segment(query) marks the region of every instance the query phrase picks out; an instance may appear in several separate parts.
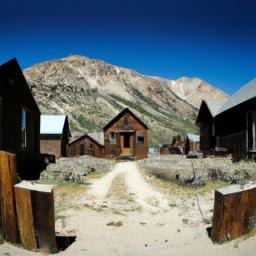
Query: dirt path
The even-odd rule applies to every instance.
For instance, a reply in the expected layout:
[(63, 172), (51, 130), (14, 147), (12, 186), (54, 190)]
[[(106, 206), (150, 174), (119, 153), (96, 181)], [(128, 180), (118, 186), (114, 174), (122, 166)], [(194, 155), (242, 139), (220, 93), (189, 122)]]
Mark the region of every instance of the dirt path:
[(124, 175), (124, 177), (126, 188), (129, 194), (133, 196), (134, 200), (138, 203), (144, 208), (151, 209), (164, 209), (168, 208), (168, 201), (163, 195), (156, 191), (152, 189), (150, 185), (146, 183), (139, 170), (135, 162), (118, 162), (114, 167), (112, 171), (107, 175), (101, 179), (94, 182), (91, 187), (91, 191), (89, 193), (91, 196), (100, 199), (104, 199), (107, 195), (113, 181), (120, 174)]
[[(116, 164), (112, 170), (107, 175), (95, 180), (90, 180), (90, 187), (80, 193), (79, 197), (74, 199), (76, 204), (70, 207), (63, 205), (63, 211), (58, 213), (62, 218), (56, 222), (56, 230), (67, 235), (73, 234), (77, 236), (76, 242), (62, 252), (54, 255), (67, 256), (75, 255), (90, 256), (188, 256), (192, 255), (203, 256), (255, 256), (256, 237), (242, 238), (219, 245), (212, 243), (207, 234), (205, 225), (202, 220), (193, 197), (189, 198), (183, 198), (183, 204), (169, 204), (170, 196), (156, 190), (151, 187), (152, 183), (146, 182), (135, 162), (121, 162)], [(0, 246), (0, 255), (18, 256), (43, 255), (39, 253), (30, 252), (6, 243)], [(213, 196), (205, 195), (202, 201), (203, 209), (213, 202)], [(183, 194), (176, 194), (171, 196), (181, 198)]]

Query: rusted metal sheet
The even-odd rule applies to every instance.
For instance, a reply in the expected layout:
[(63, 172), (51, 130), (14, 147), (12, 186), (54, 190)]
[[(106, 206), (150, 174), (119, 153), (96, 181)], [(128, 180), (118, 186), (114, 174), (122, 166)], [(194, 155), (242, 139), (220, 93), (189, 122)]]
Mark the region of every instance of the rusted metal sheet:
[(0, 185), (1, 189), (0, 193), (1, 223), (2, 235), (4, 239), (13, 243), (18, 243), (18, 231), (16, 217), (15, 197), (13, 185), (14, 186), (16, 182), (16, 155), (12, 154), (2, 151), (0, 151)]
[(238, 185), (216, 190), (215, 193), (214, 211), (212, 229), (211, 237), (214, 242), (219, 242), (225, 240), (230, 240), (234, 239), (243, 234), (247, 232), (250, 225), (251, 221), (256, 215), (256, 186), (248, 186), (243, 189)]

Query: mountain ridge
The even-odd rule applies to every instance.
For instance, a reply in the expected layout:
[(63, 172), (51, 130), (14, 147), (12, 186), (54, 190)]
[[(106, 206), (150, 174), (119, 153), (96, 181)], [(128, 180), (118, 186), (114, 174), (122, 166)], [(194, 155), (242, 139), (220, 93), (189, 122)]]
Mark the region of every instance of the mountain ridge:
[(150, 145), (153, 146), (170, 141), (171, 137), (176, 134), (184, 134), (187, 132), (196, 132), (197, 130), (194, 123), (197, 110), (202, 99), (228, 99), (227, 95), (199, 78), (189, 78), (183, 77), (176, 80), (171, 80), (144, 75), (130, 69), (113, 65), (102, 60), (92, 59), (78, 55), (69, 55), (68, 57), (42, 62), (34, 65), (24, 70), (24, 74), (35, 98), (42, 112), (52, 114), (57, 113), (68, 114), (71, 121), (71, 126), (73, 133), (79, 133), (101, 130), (104, 125), (108, 122), (120, 111), (127, 106), (146, 123), (147, 123), (150, 129)]

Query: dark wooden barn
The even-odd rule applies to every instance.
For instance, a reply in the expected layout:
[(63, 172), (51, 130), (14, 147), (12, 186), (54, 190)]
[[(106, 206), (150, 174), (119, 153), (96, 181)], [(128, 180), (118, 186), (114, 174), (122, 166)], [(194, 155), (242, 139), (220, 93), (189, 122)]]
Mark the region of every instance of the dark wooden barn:
[(41, 154), (44, 154), (55, 155), (56, 158), (68, 156), (67, 155), (68, 146), (71, 135), (69, 127), (69, 121), (67, 116), (65, 115), (42, 115), (41, 117), (40, 140), (40, 148)]
[(0, 66), (0, 149), (11, 152), (17, 155), (17, 172), (22, 179), (34, 179), (38, 178), (40, 173), (39, 164), (40, 144), (39, 146), (40, 123), (40, 111), (34, 99), (25, 79), (21, 69), (16, 59), (13, 59), (1, 65)]
[(104, 157), (104, 144), (103, 146), (104, 140), (104, 135), (103, 133), (99, 133), (99, 135), (93, 133), (91, 134), (85, 134), (82, 136), (76, 139), (69, 144), (68, 151), (68, 156), (71, 157), (86, 155), (88, 155), (96, 157)]
[[(200, 128), (201, 149), (204, 150), (212, 149), (215, 147), (224, 149), (231, 153), (233, 157), (237, 159), (254, 158), (256, 154), (256, 80), (253, 80), (236, 92), (230, 99), (218, 106), (217, 112), (209, 116), (209, 104), (202, 103), (197, 119), (197, 123)], [(211, 144), (206, 142), (211, 140)], [(204, 138), (208, 136), (209, 140)]]
[(146, 124), (127, 108), (121, 112), (107, 124), (104, 128), (104, 133), (105, 157), (133, 157), (137, 159), (147, 158), (148, 144), (148, 128)]
[(218, 113), (219, 109), (221, 108), (224, 103), (224, 101), (214, 101), (216, 102), (210, 101), (202, 101), (201, 106), (200, 106), (197, 118), (196, 123), (199, 127), (200, 131), (200, 150), (204, 152), (209, 152), (216, 148), (216, 144), (215, 123), (215, 117)]
[(233, 157), (239, 159), (247, 158), (251, 158), (255, 157), (256, 153), (256, 79), (247, 84), (234, 94), (221, 108), (215, 118), (216, 126), (217, 142), (217, 146), (221, 147), (228, 148), (232, 154)]

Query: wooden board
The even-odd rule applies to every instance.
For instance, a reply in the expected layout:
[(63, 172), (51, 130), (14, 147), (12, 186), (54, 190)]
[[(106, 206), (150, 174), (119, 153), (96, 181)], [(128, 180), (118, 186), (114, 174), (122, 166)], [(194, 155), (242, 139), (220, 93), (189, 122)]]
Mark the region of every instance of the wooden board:
[(54, 199), (52, 186), (45, 185), (39, 184), (33, 184), (27, 181), (23, 181), (15, 186), (15, 193), (17, 201), (16, 204), (17, 205), (18, 221), (22, 245), (27, 249), (31, 249), (33, 250), (39, 248), (41, 252), (48, 253), (53, 253), (57, 252), (56, 238), (55, 233)]
[(17, 214), (19, 230), (21, 243), (25, 249), (31, 250), (35, 250), (38, 248), (36, 238), (34, 226), (33, 212), (30, 191), (26, 189), (15, 187), (16, 206), (17, 210)]
[(38, 246), (42, 252), (54, 253), (57, 252), (56, 236), (55, 231), (55, 226), (54, 205), (54, 201), (53, 192), (50, 193), (38, 191), (31, 191), (31, 195), (33, 208), (33, 213), (35, 225), (35, 230), (36, 230)]
[(18, 243), (18, 231), (16, 217), (16, 211), (15, 202), (14, 189), (13, 187), (16, 183), (16, 155), (12, 154), (2, 151), (0, 151), (0, 176), (1, 196), (0, 194), (1, 216), (2, 234), (4, 239), (13, 243)]
[(230, 240), (234, 239), (243, 234), (247, 232), (250, 224), (251, 219), (256, 217), (256, 186), (249, 188), (243, 190), (238, 187), (233, 186), (226, 189), (225, 188), (215, 191), (214, 213), (213, 215), (212, 230), (211, 237), (213, 241), (217, 242), (225, 240)]

